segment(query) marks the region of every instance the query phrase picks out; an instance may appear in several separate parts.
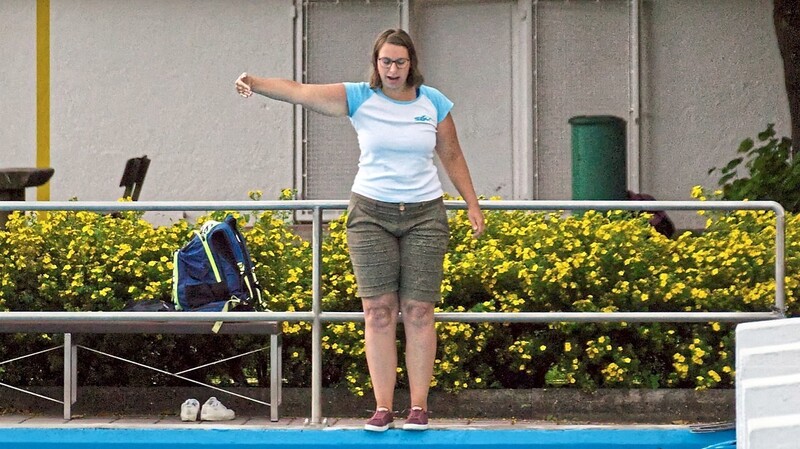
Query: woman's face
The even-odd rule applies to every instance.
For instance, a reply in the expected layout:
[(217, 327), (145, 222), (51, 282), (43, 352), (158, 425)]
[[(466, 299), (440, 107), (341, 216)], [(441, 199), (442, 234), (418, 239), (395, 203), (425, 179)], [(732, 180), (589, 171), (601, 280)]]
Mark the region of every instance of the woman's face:
[(377, 67), (382, 83), (384, 90), (402, 90), (407, 87), (406, 83), (410, 70), (411, 64), (407, 48), (397, 45), (386, 43), (381, 48), (378, 53)]

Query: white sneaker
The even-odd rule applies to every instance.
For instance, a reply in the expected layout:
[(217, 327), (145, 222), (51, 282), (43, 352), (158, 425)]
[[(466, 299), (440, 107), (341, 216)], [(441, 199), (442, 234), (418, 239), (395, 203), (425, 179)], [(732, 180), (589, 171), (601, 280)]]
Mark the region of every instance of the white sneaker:
[(227, 408), (214, 397), (210, 397), (203, 405), (201, 411), (201, 420), (206, 421), (212, 421), (231, 420), (235, 418), (235, 412), (232, 410)]
[(182, 421), (196, 421), (198, 417), (198, 413), (200, 409), (200, 405), (198, 399), (187, 399), (181, 406), (181, 410), (180, 415)]

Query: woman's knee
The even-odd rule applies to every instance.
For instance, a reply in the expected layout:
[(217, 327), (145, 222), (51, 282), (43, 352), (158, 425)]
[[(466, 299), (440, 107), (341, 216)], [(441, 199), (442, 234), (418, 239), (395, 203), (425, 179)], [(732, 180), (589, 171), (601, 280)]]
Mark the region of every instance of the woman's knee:
[(365, 318), (365, 323), (369, 326), (375, 328), (381, 328), (396, 325), (398, 313), (398, 308), (396, 298), (390, 295), (384, 295), (379, 297), (367, 298), (362, 301)]
[(411, 301), (403, 301), (402, 308), (402, 313), (404, 324), (416, 327), (424, 327), (434, 325), (434, 304), (426, 302), (409, 300)]

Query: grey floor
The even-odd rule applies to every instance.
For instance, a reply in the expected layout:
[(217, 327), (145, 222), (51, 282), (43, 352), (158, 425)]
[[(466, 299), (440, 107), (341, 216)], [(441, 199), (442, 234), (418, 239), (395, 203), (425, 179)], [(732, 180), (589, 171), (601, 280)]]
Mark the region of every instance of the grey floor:
[[(238, 417), (232, 421), (202, 422), (182, 422), (178, 416), (156, 417), (86, 417), (76, 416), (69, 420), (54, 416), (35, 416), (19, 414), (0, 415), (0, 428), (169, 428), (180, 428), (277, 429), (330, 428), (353, 429), (363, 429), (365, 418), (335, 418), (325, 419), (319, 424), (310, 424), (306, 418), (283, 418), (277, 422), (271, 422), (268, 417)], [(507, 429), (584, 427), (641, 427), (650, 427), (665, 428), (682, 426), (647, 425), (643, 426), (623, 426), (563, 424), (547, 421), (495, 420), (456, 419), (431, 419), (430, 424), (432, 429)], [(402, 419), (395, 421), (398, 426), (402, 425)]]

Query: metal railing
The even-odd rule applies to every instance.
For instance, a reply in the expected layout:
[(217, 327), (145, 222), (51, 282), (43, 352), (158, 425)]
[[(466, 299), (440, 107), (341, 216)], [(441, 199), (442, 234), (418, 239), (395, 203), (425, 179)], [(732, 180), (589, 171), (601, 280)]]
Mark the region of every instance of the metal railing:
[[(557, 322), (743, 322), (784, 318), (785, 308), (785, 211), (779, 203), (770, 201), (589, 201), (522, 200), (518, 201), (480, 201), (483, 210), (525, 210), (529, 211), (610, 210), (647, 211), (653, 210), (716, 211), (757, 210), (773, 211), (775, 215), (775, 300), (772, 311), (764, 312), (504, 312), (452, 312), (435, 314), (436, 321), (473, 323), (478, 322), (511, 322), (534, 323)], [(321, 305), (321, 271), (324, 210), (345, 210), (348, 203), (343, 200), (289, 200), (285, 201), (250, 201), (228, 202), (195, 201), (133, 202), (20, 202), (0, 201), (0, 211), (92, 211), (97, 212), (146, 211), (254, 211), (277, 210), (293, 211), (312, 210), (312, 312), (198, 312), (159, 316), (159, 320), (192, 321), (279, 321), (312, 323), (311, 425), (322, 423), (321, 397), (322, 385), (321, 356), (322, 324), (332, 322), (357, 322), (365, 320), (362, 312), (323, 312)], [(116, 321), (128, 320), (145, 321), (153, 319), (149, 312), (0, 312), (0, 321), (21, 321), (33, 319), (41, 321), (72, 320), (76, 322), (95, 321), (100, 317), (105, 320)], [(465, 209), (465, 203), (461, 201), (444, 201), (448, 210)]]

